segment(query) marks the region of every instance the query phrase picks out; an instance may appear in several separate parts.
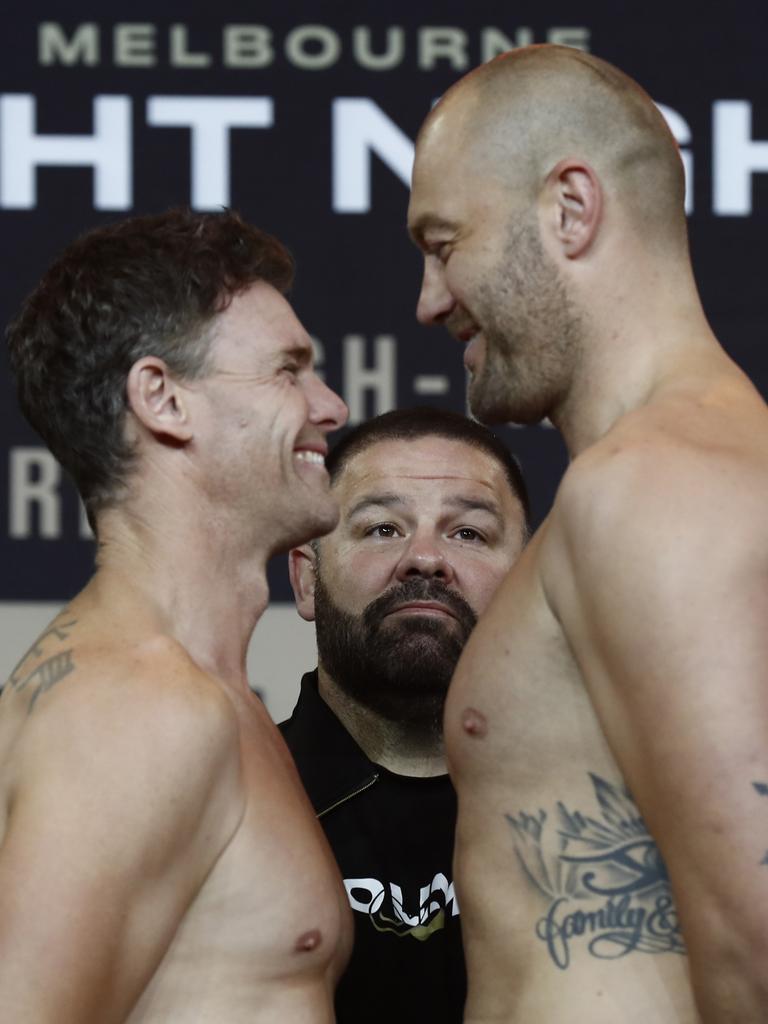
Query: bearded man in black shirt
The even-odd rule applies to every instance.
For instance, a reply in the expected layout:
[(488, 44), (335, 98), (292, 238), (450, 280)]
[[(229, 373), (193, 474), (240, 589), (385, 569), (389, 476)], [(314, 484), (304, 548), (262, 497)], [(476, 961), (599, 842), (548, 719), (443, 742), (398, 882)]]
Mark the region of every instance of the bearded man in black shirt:
[(467, 985), (451, 866), (457, 805), (443, 753), (442, 710), (449, 682), (462, 649), (480, 613), (521, 552), (528, 530), (528, 498), (518, 465), (503, 443), (485, 428), (457, 414), (424, 408), (386, 413), (350, 431), (329, 454), (326, 464), (342, 516), (334, 533), (290, 553), (290, 573), (300, 615), (316, 624), (319, 668), (303, 677), (300, 698), (291, 718), (280, 726), (338, 861), (355, 919), (355, 948), (336, 993), (338, 1024), (461, 1022)]

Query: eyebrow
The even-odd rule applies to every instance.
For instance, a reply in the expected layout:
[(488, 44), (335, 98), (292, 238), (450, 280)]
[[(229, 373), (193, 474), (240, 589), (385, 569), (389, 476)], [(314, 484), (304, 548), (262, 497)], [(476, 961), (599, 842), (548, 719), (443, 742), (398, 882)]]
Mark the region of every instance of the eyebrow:
[(304, 343), (297, 341), (292, 343), (286, 348), (281, 348), (274, 353), (274, 358), (276, 363), (289, 359), (293, 360), (302, 368), (310, 366), (313, 362), (314, 355), (314, 351), (310, 342)]
[(347, 514), (347, 518), (351, 518), (370, 507), (390, 507), (406, 504), (402, 497), (393, 492), (382, 492), (382, 493), (366, 495), (353, 505)]
[(429, 231), (438, 231), (455, 232), (458, 227), (457, 223), (438, 216), (438, 215), (427, 212), (420, 215), (411, 223), (407, 226), (411, 237), (417, 244), (423, 242), (425, 234)]
[(446, 504), (461, 511), (482, 511), (486, 512), (496, 519), (498, 522), (503, 524), (503, 519), (500, 509), (496, 503), (488, 500), (457, 497), (450, 497), (446, 500)]
[[(502, 526), (504, 526), (504, 519), (498, 506), (494, 501), (456, 496), (448, 496), (443, 503), (450, 509), (460, 511), (480, 511), (488, 513)], [(362, 512), (373, 507), (380, 507), (391, 508), (401, 506), (407, 506), (408, 502), (395, 492), (382, 492), (382, 493), (366, 495), (353, 505), (347, 514), (347, 518), (350, 519)]]
[(302, 362), (307, 362), (311, 360), (313, 356), (313, 348), (310, 342), (295, 342), (287, 349), (283, 349), (281, 353), (292, 357)]

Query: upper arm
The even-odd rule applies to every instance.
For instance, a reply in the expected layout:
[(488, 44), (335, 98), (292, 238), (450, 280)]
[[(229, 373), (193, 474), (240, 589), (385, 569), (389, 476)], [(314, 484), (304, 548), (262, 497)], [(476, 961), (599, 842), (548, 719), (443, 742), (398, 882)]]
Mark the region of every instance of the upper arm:
[(559, 513), (560, 544), (547, 574), (547, 590), (584, 679), (609, 744), (666, 859), (689, 942), (705, 941), (735, 925), (765, 950), (768, 939), (768, 866), (761, 864), (768, 849), (768, 801), (754, 785), (768, 779), (768, 544), (749, 480), (721, 472), (716, 458), (699, 462), (673, 452), (668, 461), (641, 455), (627, 466), (599, 467), (566, 485)]
[(0, 984), (5, 1008), (15, 1019), (70, 1024), (123, 1019), (161, 959), (185, 911), (236, 827), (238, 816), (238, 749), (226, 707), (216, 700), (160, 695), (141, 685), (122, 707), (107, 699), (78, 703), (74, 693), (47, 708), (36, 710), (25, 745), (21, 776), (15, 791), (0, 855)]

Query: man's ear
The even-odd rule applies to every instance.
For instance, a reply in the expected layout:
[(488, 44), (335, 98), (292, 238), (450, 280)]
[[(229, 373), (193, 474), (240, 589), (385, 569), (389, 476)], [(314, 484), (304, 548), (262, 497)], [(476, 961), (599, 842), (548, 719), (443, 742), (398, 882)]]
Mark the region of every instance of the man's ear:
[(170, 372), (164, 361), (154, 356), (146, 356), (134, 363), (129, 372), (127, 380), (127, 394), (129, 406), (134, 415), (148, 431), (158, 436), (163, 436), (181, 444), (191, 440), (192, 430), (183, 388), (178, 381)]
[(603, 209), (603, 193), (601, 184), (593, 168), (582, 160), (567, 158), (559, 162), (548, 175), (544, 188), (545, 222), (547, 233), (567, 259), (576, 259), (586, 253), (596, 236), (600, 225)]
[(309, 543), (289, 550), (289, 575), (299, 615), (306, 621), (314, 621), (315, 615), (315, 608), (314, 595), (315, 589), (316, 555), (314, 550)]

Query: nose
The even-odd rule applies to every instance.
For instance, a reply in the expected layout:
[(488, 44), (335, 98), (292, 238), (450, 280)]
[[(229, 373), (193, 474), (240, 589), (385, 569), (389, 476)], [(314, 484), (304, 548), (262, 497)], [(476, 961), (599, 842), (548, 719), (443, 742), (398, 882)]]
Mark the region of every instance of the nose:
[(310, 421), (328, 433), (344, 426), (348, 418), (348, 409), (343, 400), (317, 376), (314, 370), (306, 388), (310, 409)]
[(447, 557), (440, 539), (432, 534), (416, 533), (410, 537), (396, 567), (396, 578), (402, 582), (415, 577), (430, 579), (436, 578), (447, 584), (453, 580), (454, 572), (451, 563)]
[(451, 311), (455, 305), (455, 301), (446, 281), (444, 266), (436, 256), (429, 254), (424, 257), (424, 269), (421, 288), (416, 310), (416, 315), (419, 322), (427, 326), (440, 323)]

